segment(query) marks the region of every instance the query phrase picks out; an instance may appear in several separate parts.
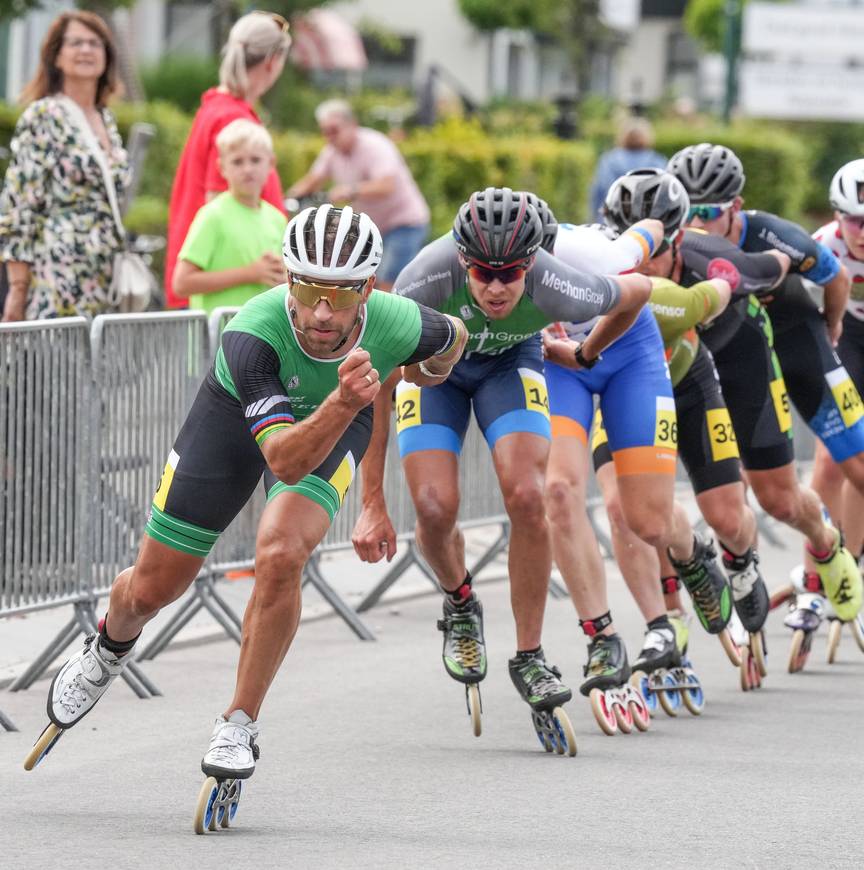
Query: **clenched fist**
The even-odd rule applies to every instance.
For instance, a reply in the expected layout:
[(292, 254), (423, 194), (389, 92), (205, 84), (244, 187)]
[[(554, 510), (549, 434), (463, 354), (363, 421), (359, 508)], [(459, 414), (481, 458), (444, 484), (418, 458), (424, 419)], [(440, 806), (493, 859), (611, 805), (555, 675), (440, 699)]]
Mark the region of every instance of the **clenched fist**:
[(366, 350), (356, 349), (350, 353), (338, 368), (339, 388), (339, 397), (342, 402), (357, 411), (369, 405), (374, 399), (380, 389), (379, 371), (372, 367), (370, 355)]

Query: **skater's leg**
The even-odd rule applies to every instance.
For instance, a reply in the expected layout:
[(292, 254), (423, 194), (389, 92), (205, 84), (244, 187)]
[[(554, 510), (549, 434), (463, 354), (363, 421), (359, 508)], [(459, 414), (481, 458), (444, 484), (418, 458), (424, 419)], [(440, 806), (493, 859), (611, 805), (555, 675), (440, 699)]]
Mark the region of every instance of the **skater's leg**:
[[(545, 497), (546, 511), (551, 529), (552, 547), (555, 561), (567, 586), (578, 613), (588, 620), (609, 611), (606, 587), (605, 569), (594, 532), (586, 511), (586, 484), (588, 473), (588, 448), (577, 436), (557, 435), (552, 440), (547, 474)], [(611, 634), (615, 627), (610, 625), (603, 632)]]
[(739, 554), (744, 553), (755, 544), (757, 527), (754, 513), (745, 500), (745, 489), (743, 483), (732, 483), (712, 488), (699, 493), (696, 498), (699, 509), (708, 524), (714, 531), (722, 544), (734, 553)]
[(602, 493), (610, 525), (612, 543), (615, 557), (626, 583), (646, 622), (650, 621), (665, 613), (665, 607), (657, 580), (660, 568), (656, 550), (635, 534), (626, 523), (619, 496), (617, 477), (612, 463), (606, 463), (596, 470), (596, 477)]
[(203, 558), (176, 550), (146, 535), (142, 539), (141, 547), (135, 565), (122, 571), (115, 580), (111, 590), (105, 626), (105, 630), (112, 641), (123, 642), (130, 641), (138, 636), (146, 623), (156, 615), (161, 609), (181, 596), (196, 577), (203, 563)]
[(282, 492), (268, 503), (260, 521), (256, 543), (255, 576), (254, 590), (245, 611), (235, 694), (225, 713), (226, 718), (235, 710), (243, 710), (255, 721), (265, 695), (284, 658), (296, 632), (300, 617), (302, 572), (308, 559), (329, 528), (330, 516), (320, 505), (294, 492)]
[(540, 646), (543, 620), (552, 558), (549, 531), (544, 508), (544, 481), (549, 453), (549, 441), (541, 436), (524, 432), (514, 432), (498, 438), (493, 449), (493, 458), (511, 528), (508, 565), (511, 587), (511, 604), (516, 624), (517, 650), (532, 650)]
[(458, 455), (446, 450), (422, 450), (405, 455), (403, 465), (416, 514), (415, 539), (422, 555), (434, 572), (442, 588), (452, 592), (459, 588), (465, 577), (464, 538), (456, 522), (459, 506)]

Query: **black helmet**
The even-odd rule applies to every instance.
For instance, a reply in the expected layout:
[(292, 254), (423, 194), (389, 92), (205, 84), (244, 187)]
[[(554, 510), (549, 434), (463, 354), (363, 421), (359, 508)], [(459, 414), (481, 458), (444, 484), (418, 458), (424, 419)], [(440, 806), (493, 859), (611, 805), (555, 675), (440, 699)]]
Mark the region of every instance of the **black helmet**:
[(689, 199), (685, 189), (675, 176), (658, 169), (636, 169), (617, 179), (608, 190), (603, 209), (604, 217), (609, 226), (621, 233), (640, 220), (651, 218), (662, 221), (666, 237), (675, 236), (687, 219), (689, 210)]
[(553, 253), (558, 230), (558, 222), (552, 210), (546, 201), (533, 192), (524, 191), (524, 194), (527, 198), (528, 202), (536, 208), (541, 220), (543, 236), (541, 243), (541, 247), (549, 253)]
[(681, 149), (670, 159), (666, 170), (678, 178), (686, 189), (693, 204), (722, 203), (730, 201), (740, 194), (744, 187), (745, 177), (741, 162), (735, 153), (727, 147), (708, 143), (702, 143)]
[(475, 191), (459, 209), (453, 225), (453, 235), (457, 248), (466, 258), (497, 268), (526, 259), (537, 251), (543, 238), (543, 226), (536, 208), (530, 204), (525, 193), (515, 192), (509, 188), (488, 188), (483, 191)]

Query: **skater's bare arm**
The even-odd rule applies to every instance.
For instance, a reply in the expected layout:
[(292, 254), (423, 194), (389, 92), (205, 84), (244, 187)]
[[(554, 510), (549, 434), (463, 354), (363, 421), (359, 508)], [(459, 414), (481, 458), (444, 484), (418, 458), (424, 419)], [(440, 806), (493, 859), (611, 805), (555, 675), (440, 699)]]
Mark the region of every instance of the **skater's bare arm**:
[(338, 441), (358, 412), (374, 400), (380, 389), (379, 374), (372, 366), (369, 352), (358, 348), (349, 354), (338, 368), (339, 385), (310, 416), (301, 422), (279, 430), (262, 444), (261, 450), (273, 474), (286, 484), (293, 485), (320, 465), (332, 451)]
[(370, 442), (361, 464), (362, 511), (355, 525), (352, 540), (357, 555), (363, 561), (375, 563), (386, 557), (388, 563), (396, 553), (396, 535), (387, 510), (384, 488), (384, 477), (392, 407), (392, 394), (401, 376), (398, 368), (384, 382), (374, 401), (373, 429)]

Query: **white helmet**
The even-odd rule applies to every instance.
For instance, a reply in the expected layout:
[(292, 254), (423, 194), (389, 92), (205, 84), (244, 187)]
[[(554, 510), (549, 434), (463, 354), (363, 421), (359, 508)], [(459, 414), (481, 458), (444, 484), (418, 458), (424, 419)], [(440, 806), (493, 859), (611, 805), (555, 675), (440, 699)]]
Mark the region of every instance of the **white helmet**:
[[(349, 207), (338, 209), (329, 204), (306, 208), (291, 220), (286, 229), (283, 242), (283, 258), (289, 272), (326, 281), (365, 280), (375, 273), (381, 261), (383, 249), (382, 237), (378, 228), (368, 215), (362, 212), (356, 213)], [(336, 232), (332, 247), (325, 244), (325, 236), (328, 230)], [(312, 236), (315, 256), (310, 258), (307, 251), (307, 240)], [(356, 237), (352, 242), (348, 237), (351, 229)], [(330, 253), (324, 253), (329, 246)]]
[(857, 216), (864, 215), (864, 159), (856, 159), (846, 164), (835, 173), (830, 185), (829, 197), (831, 205), (842, 214)]

